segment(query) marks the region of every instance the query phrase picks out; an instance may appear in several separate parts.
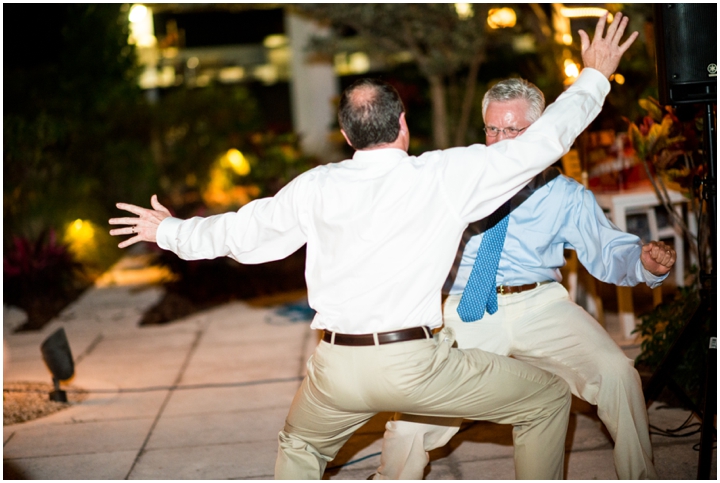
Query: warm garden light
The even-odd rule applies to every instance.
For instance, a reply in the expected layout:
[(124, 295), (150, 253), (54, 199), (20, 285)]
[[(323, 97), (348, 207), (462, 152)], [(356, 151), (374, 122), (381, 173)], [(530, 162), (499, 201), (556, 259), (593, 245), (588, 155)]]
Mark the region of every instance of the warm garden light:
[(286, 35), (276, 34), (267, 36), (263, 41), (264, 48), (272, 49), (286, 46), (288, 43), (288, 39)]
[(465, 19), (473, 17), (474, 13), (471, 3), (456, 3), (454, 6), (459, 19)]
[(349, 55), (349, 66), (352, 73), (359, 74), (367, 73), (370, 69), (370, 60), (367, 54), (363, 52), (357, 52)]
[(151, 47), (155, 45), (157, 40), (154, 34), (154, 28), (152, 10), (141, 4), (136, 4), (131, 9), (128, 17), (130, 21), (130, 35), (128, 40), (130, 44), (135, 44), (139, 47)]
[(579, 67), (575, 62), (570, 59), (566, 59), (564, 65), (564, 72), (568, 78), (576, 78), (579, 74)]
[(97, 249), (98, 243), (95, 228), (91, 222), (87, 220), (78, 219), (70, 223), (65, 230), (63, 240), (67, 245), (70, 251), (77, 260), (82, 261), (92, 258)]
[(243, 79), (245, 75), (245, 69), (241, 67), (237, 66), (233, 66), (224, 68), (219, 71), (218, 77), (221, 82), (237, 82)]
[(562, 35), (563, 44), (567, 45), (571, 45), (572, 43), (572, 38), (571, 34), (567, 33)]
[[(607, 9), (596, 7), (582, 7), (576, 8), (566, 7), (562, 7), (560, 11), (562, 15), (568, 18), (596, 17), (600, 17), (609, 11), (605, 10)], [(613, 15), (610, 13), (606, 22), (611, 23), (613, 19)]]
[(617, 84), (622, 85), (625, 83), (625, 79), (623, 75), (618, 73), (616, 73), (615, 75), (614, 73), (613, 79)]
[(251, 168), (249, 163), (243, 154), (238, 150), (233, 148), (233, 149), (228, 150), (225, 157), (230, 166), (237, 175), (244, 176), (250, 173)]
[(80, 219), (77, 219), (70, 225), (66, 231), (66, 239), (73, 244), (77, 243), (79, 244), (83, 244), (93, 239), (94, 235), (94, 229), (91, 223)]
[(131, 23), (138, 23), (144, 20), (148, 13), (148, 10), (146, 6), (141, 4), (135, 4), (131, 9), (129, 15), (129, 19)]
[(488, 13), (488, 17), (487, 21), (489, 26), (494, 29), (503, 28), (507, 28), (515, 26), (517, 19), (516, 15), (513, 9), (505, 7), (498, 9), (490, 9)]

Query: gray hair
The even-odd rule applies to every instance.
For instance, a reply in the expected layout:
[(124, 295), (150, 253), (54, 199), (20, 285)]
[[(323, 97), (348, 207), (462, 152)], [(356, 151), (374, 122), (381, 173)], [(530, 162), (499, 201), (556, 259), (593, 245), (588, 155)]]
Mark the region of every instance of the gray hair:
[(484, 119), (490, 102), (502, 102), (522, 99), (526, 101), (528, 105), (527, 120), (534, 123), (543, 113), (545, 106), (545, 101), (544, 96), (537, 86), (523, 79), (517, 78), (511, 78), (500, 81), (487, 91), (483, 98), (482, 105), (482, 114)]

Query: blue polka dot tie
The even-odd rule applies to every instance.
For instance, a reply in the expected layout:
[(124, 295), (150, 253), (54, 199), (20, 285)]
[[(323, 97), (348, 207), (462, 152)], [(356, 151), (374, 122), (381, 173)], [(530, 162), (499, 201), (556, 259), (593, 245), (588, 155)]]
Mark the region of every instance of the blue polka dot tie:
[[(486, 310), (490, 314), (494, 314), (498, 309), (496, 286), (496, 276), (500, 257), (503, 247), (509, 222), (509, 217), (506, 210), (501, 208), (491, 215), (488, 225), (492, 227), (486, 230), (481, 241), (472, 270), (457, 309), (458, 314), (463, 322), (471, 322), (482, 319)], [(493, 219), (506, 215), (492, 226)]]

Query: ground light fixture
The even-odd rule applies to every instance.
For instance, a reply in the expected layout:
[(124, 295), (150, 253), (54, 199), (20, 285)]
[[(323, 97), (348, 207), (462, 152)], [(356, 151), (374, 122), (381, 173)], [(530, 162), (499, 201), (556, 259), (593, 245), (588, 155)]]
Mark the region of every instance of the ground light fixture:
[(49, 393), (49, 400), (59, 402), (67, 402), (67, 393), (60, 389), (60, 381), (69, 380), (74, 374), (74, 363), (69, 343), (64, 328), (60, 328), (47, 338), (41, 345), (41, 351), (43, 360), (51, 373), (55, 390)]

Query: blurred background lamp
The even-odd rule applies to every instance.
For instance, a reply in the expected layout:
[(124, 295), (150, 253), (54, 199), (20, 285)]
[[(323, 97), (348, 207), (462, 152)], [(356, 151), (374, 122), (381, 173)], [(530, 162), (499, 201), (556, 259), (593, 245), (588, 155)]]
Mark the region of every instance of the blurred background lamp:
[(50, 392), (49, 397), (50, 401), (67, 402), (67, 395), (65, 391), (60, 390), (60, 381), (70, 379), (74, 374), (74, 364), (69, 344), (64, 328), (60, 328), (47, 338), (41, 345), (41, 351), (43, 359), (53, 377), (54, 391)]
[(465, 19), (470, 18), (474, 15), (473, 6), (469, 3), (457, 3), (454, 5), (457, 14), (460, 19)]
[(504, 7), (502, 8), (495, 8), (488, 11), (487, 24), (493, 29), (514, 27), (516, 23), (517, 19), (515, 12), (512, 8)]
[(575, 62), (570, 59), (566, 59), (564, 63), (564, 72), (568, 78), (574, 78), (578, 77), (580, 71), (579, 67)]

